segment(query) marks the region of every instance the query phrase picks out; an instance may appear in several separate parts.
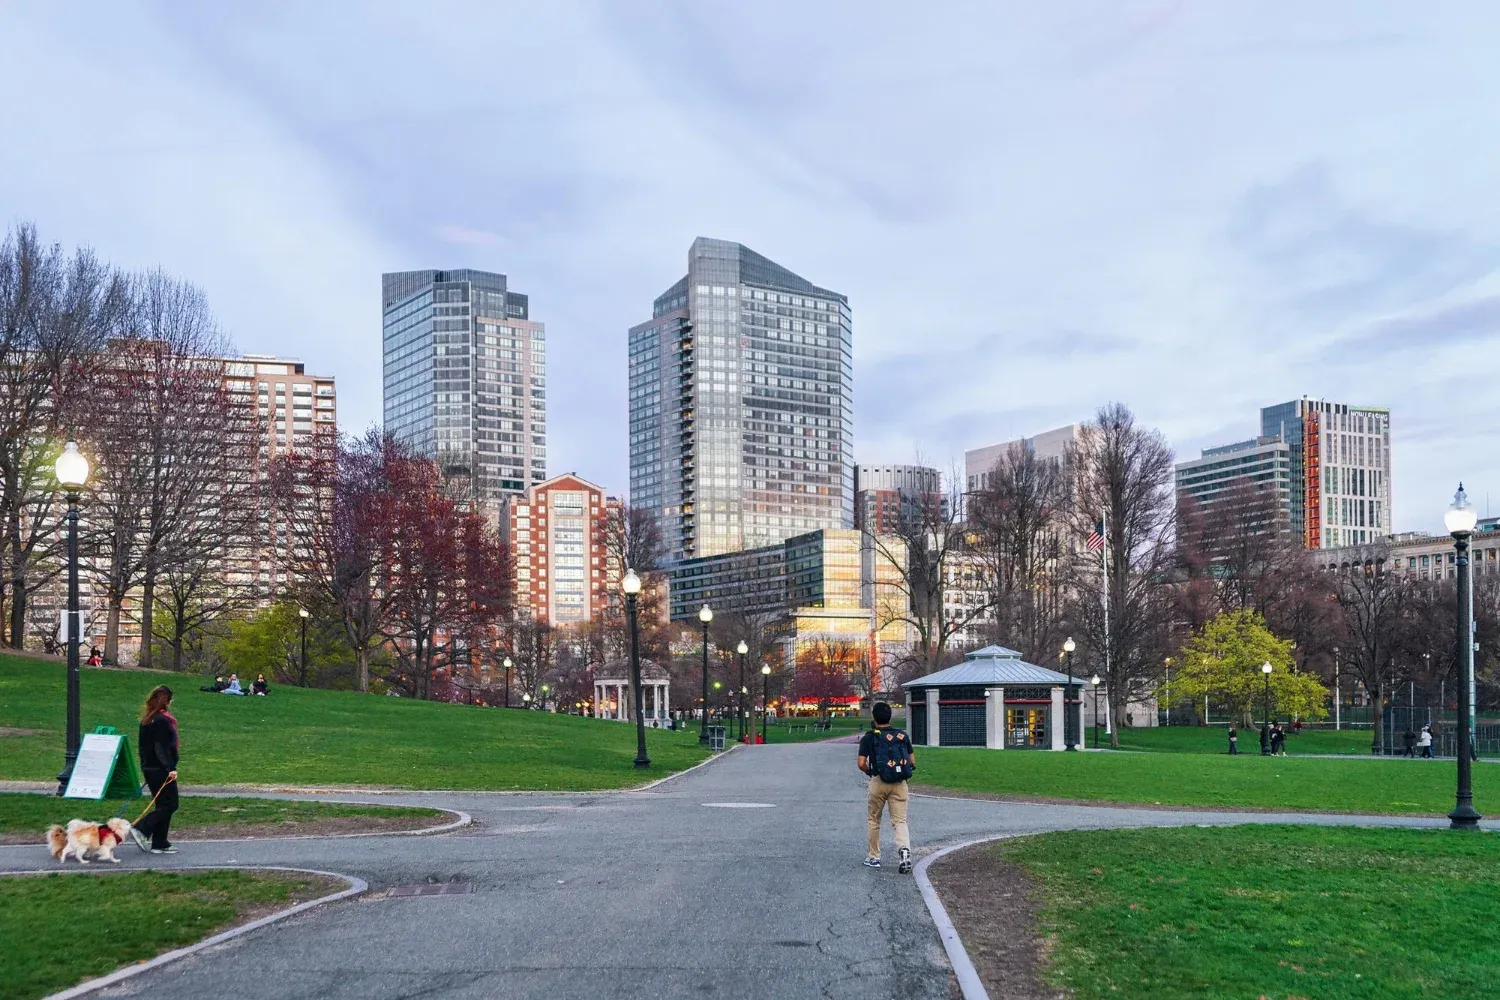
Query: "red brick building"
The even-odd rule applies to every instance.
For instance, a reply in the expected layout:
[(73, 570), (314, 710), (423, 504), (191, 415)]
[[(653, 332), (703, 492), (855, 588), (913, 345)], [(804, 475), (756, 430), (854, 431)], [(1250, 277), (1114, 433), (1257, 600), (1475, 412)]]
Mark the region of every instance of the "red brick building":
[(620, 598), (621, 566), (609, 543), (623, 513), (621, 500), (606, 496), (601, 487), (568, 473), (531, 487), (522, 495), (505, 499), (500, 515), (501, 533), (514, 555), (516, 609), (555, 627), (589, 622)]

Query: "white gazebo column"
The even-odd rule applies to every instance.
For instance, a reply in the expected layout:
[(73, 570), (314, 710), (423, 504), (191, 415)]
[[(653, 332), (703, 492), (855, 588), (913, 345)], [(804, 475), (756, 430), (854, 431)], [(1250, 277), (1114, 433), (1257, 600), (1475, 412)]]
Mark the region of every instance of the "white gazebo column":
[(927, 724), (927, 746), (940, 746), (940, 728), (939, 689), (935, 687), (925, 688)]
[(1051, 690), (1051, 716), (1053, 723), (1051, 727), (1051, 750), (1061, 750), (1065, 749), (1064, 730), (1065, 719), (1064, 702), (1065, 689), (1060, 686), (1054, 686)]
[(669, 681), (660, 681), (660, 686), (662, 698), (662, 719), (669, 718), (671, 713), (670, 704), (670, 692)]
[(596, 681), (594, 685), (594, 694), (592, 710), (592, 715), (596, 718), (601, 717), (601, 711), (603, 703), (603, 695), (604, 687), (601, 682)]
[(1004, 708), (1004, 688), (989, 688), (985, 690), (986, 728), (986, 747), (990, 749), (1005, 749), (1005, 730), (1006, 724)]
[(621, 682), (617, 685), (618, 693), (618, 702), (617, 719), (623, 721), (631, 721), (631, 706), (629, 700), (629, 685), (625, 682)]

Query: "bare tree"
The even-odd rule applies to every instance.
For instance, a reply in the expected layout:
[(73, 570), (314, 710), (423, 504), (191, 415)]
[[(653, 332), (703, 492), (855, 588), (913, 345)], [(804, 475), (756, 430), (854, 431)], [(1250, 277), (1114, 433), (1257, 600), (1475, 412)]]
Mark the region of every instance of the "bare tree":
[(9, 232), (0, 244), (0, 532), (0, 612), (0, 640), (15, 648), (23, 647), (32, 595), (62, 569), (59, 497), (52, 469), (61, 436), (74, 434), (93, 386), (100, 350), (124, 311), (127, 296), (122, 278), (84, 249), (66, 257), (58, 246), (44, 246), (32, 225), (24, 224)]
[[(1084, 538), (1103, 521), (1103, 552), (1108, 568), (1104, 574), (1097, 552), (1077, 560), (1076, 585), (1079, 598), (1073, 614), (1109, 690), (1113, 745), (1117, 745), (1128, 703), (1147, 696), (1157, 688), (1166, 653), (1170, 649), (1176, 597), (1168, 582), (1175, 558), (1173, 543), (1173, 455), (1160, 431), (1138, 426), (1130, 410), (1118, 402), (1103, 406), (1092, 421), (1083, 427), (1074, 458), (1074, 532)], [(1103, 583), (1106, 592), (1102, 599), (1093, 598)]]
[(1065, 460), (1038, 457), (1032, 447), (1018, 441), (999, 458), (980, 489), (968, 495), (968, 524), (981, 540), (976, 547), (987, 565), (987, 577), (993, 589), (992, 641), (1015, 647), (1034, 661), (1049, 655), (1061, 645), (1073, 551), (1065, 540), (1070, 528), (1067, 509), (1070, 473)]
[(1340, 650), (1340, 669), (1358, 679), (1374, 698), (1372, 740), (1372, 751), (1381, 745), (1383, 733), (1381, 710), (1401, 669), (1398, 653), (1414, 606), (1413, 581), (1387, 570), (1389, 552), (1382, 546), (1372, 546), (1361, 551), (1347, 564), (1334, 571), (1333, 594), (1339, 613), (1335, 634)]

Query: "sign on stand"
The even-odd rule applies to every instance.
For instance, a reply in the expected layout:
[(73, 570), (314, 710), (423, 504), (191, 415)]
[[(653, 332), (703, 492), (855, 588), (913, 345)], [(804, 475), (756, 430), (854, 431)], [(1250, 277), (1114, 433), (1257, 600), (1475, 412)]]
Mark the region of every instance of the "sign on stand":
[(142, 781), (138, 764), (129, 749), (128, 739), (110, 727), (98, 727), (95, 732), (84, 735), (64, 797), (99, 800), (109, 797), (129, 798), (138, 794)]

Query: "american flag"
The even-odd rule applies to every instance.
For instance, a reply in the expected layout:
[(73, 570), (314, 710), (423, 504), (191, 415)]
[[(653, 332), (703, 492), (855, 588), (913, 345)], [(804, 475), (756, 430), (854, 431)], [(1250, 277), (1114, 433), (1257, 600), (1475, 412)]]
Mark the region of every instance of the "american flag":
[(1089, 551), (1102, 551), (1105, 544), (1105, 539), (1103, 533), (1103, 524), (1100, 522), (1095, 525), (1094, 529), (1088, 536), (1086, 542), (1086, 546)]

